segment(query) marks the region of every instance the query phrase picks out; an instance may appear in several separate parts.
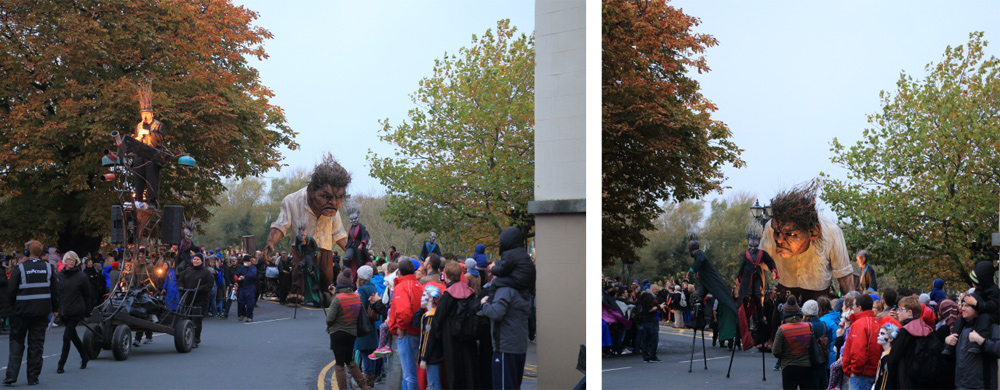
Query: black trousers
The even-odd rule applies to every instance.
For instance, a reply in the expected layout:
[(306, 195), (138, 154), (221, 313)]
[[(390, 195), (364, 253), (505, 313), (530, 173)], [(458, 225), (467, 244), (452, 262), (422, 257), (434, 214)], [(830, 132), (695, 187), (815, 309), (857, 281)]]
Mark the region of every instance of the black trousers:
[(37, 380), (42, 370), (43, 350), (46, 330), (48, 322), (48, 315), (27, 317), (11, 316), (10, 350), (6, 376), (7, 380), (16, 381), (18, 376), (25, 348), (25, 340), (27, 340), (27, 351), (28, 351), (26, 372), (29, 381)]
[(815, 372), (812, 367), (796, 366), (786, 366), (782, 371), (782, 388), (788, 390), (794, 390), (799, 388), (804, 389), (812, 389), (816, 387), (815, 376), (814, 378)]
[(658, 359), (657, 355), (657, 351), (659, 339), (659, 325), (657, 321), (653, 320), (654, 321), (645, 321), (640, 323), (641, 345), (643, 360), (645, 361)]
[(58, 365), (60, 367), (64, 366), (68, 358), (71, 343), (77, 350), (81, 357), (81, 361), (89, 361), (89, 356), (86, 352), (82, 342), (76, 330), (76, 327), (83, 318), (82, 317), (70, 318), (64, 318), (65, 328), (63, 335), (63, 340), (61, 353)]
[(495, 352), (493, 356), (492, 371), (493, 385), (493, 389), (520, 389), (523, 378), (524, 369), (526, 358), (526, 354), (503, 353)]
[[(132, 170), (134, 174), (133, 179), (133, 184), (135, 191), (137, 201), (142, 201), (151, 203), (155, 203), (158, 199), (159, 177), (161, 166), (142, 157), (136, 156), (133, 161)], [(148, 187), (148, 196), (144, 196), (143, 193)]]
[(201, 342), (200, 335), (201, 337), (202, 327), (203, 315), (206, 310), (207, 309), (203, 306), (193, 311), (194, 316), (191, 317), (194, 327), (194, 338), (195, 344), (199, 344)]

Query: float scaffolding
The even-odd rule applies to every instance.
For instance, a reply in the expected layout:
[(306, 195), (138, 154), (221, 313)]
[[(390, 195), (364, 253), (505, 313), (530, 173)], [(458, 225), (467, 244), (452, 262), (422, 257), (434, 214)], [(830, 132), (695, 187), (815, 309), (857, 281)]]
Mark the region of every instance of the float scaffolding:
[[(160, 292), (164, 286), (155, 286), (150, 271), (151, 267), (142, 267), (143, 273), (136, 262), (140, 247), (150, 245), (155, 232), (161, 231), (161, 222), (168, 226), (163, 226), (164, 237), (171, 235), (171, 231), (179, 231), (180, 225), (170, 218), (164, 222), (164, 214), (183, 213), (182, 206), (165, 206), (162, 210), (153, 205), (138, 205), (133, 199), (133, 176), (132, 165), (136, 156), (141, 156), (149, 163), (161, 163), (175, 157), (171, 152), (154, 149), (128, 136), (123, 136), (116, 131), (110, 134), (114, 138), (116, 151), (106, 150), (101, 163), (112, 171), (101, 178), (105, 181), (113, 183), (118, 204), (112, 206), (112, 244), (121, 245), (121, 274), (118, 281), (105, 298), (83, 322), (86, 329), (83, 339), (84, 346), (92, 359), (97, 358), (102, 349), (111, 350), (116, 360), (126, 360), (131, 350), (133, 335), (136, 331), (165, 333), (174, 336), (174, 344), (177, 351), (183, 353), (191, 352), (194, 344), (194, 326), (191, 318), (201, 316), (201, 308), (188, 304), (196, 290), (182, 290), (179, 302), (169, 302)], [(188, 156), (181, 156), (178, 163), (183, 166), (195, 166), (194, 160)], [(161, 242), (164, 250), (174, 243)], [(136, 311), (137, 301), (144, 301)], [(155, 291), (149, 292), (146, 286), (152, 286)], [(176, 238), (180, 233), (172, 233)]]

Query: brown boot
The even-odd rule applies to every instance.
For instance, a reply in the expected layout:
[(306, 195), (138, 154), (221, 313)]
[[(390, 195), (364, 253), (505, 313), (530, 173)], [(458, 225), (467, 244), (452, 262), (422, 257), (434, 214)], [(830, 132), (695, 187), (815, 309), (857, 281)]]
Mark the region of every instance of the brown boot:
[(361, 371), (357, 364), (352, 361), (349, 364), (348, 369), (351, 375), (355, 381), (362, 390), (370, 390), (370, 386)]
[(342, 390), (347, 389), (347, 378), (344, 366), (335, 365), (334, 370), (334, 375), (338, 389)]

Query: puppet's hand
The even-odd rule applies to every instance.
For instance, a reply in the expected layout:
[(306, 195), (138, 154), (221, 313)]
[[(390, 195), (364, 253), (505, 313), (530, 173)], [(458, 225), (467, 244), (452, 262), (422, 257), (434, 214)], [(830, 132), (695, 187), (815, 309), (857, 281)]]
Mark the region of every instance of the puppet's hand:
[(772, 270), (772, 279), (777, 280), (779, 279), (779, 276), (777, 270)]

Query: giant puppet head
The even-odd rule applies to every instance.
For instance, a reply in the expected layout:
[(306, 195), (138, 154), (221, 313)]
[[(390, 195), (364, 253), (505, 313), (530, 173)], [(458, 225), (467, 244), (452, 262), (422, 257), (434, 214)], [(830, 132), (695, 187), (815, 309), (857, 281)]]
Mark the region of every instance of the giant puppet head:
[(356, 209), (350, 212), (349, 216), (349, 220), (351, 224), (352, 227), (358, 225), (359, 223), (359, 211)]
[(323, 162), (316, 166), (307, 187), (307, 196), (308, 204), (314, 215), (320, 215), (332, 217), (336, 214), (346, 196), (346, 187), (351, 183), (351, 174), (337, 162), (331, 154), (327, 153), (324, 157)]
[(817, 179), (798, 186), (790, 190), (779, 193), (771, 202), (773, 217), (771, 221), (775, 243), (775, 255), (784, 258), (789, 258), (805, 252), (813, 242), (820, 239), (822, 233), (816, 208), (816, 197), (820, 184)]
[(435, 243), (437, 236), (435, 232), (430, 232), (429, 237), (429, 242), (431, 243)]
[(746, 227), (746, 232), (748, 243), (748, 249), (754, 252), (758, 250), (761, 240), (763, 233), (763, 228), (762, 221), (758, 219), (754, 219), (749, 222)]

